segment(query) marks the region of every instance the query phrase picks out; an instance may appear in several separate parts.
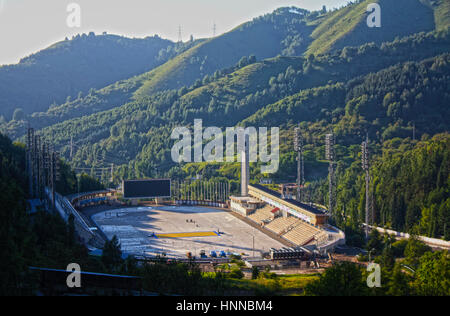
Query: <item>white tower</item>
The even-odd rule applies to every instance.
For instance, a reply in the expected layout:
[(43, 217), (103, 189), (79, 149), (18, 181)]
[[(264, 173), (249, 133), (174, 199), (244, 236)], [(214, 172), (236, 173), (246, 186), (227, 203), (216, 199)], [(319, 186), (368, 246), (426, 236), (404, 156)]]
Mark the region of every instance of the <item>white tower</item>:
[(248, 188), (250, 172), (249, 169), (249, 150), (250, 152), (249, 145), (250, 141), (249, 140), (249, 135), (245, 133), (244, 142), (244, 146), (241, 155), (242, 162), (241, 163), (241, 193), (242, 197), (244, 197), (248, 196)]

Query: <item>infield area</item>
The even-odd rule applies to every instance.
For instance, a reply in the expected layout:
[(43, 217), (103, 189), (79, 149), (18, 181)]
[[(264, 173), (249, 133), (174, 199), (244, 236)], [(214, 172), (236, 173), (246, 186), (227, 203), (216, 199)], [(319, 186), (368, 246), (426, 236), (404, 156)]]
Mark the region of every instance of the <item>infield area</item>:
[(237, 218), (230, 213), (223, 210), (195, 207), (169, 207), (138, 207), (108, 211), (97, 214), (91, 217), (110, 239), (115, 235), (119, 238), (123, 252), (138, 255), (156, 255), (164, 253), (169, 257), (176, 258), (186, 258), (186, 253), (189, 252), (198, 257), (202, 249), (208, 256), (211, 251), (243, 254), (250, 257), (255, 256), (260, 257), (262, 252), (266, 252), (271, 248), (282, 248), (282, 244)]

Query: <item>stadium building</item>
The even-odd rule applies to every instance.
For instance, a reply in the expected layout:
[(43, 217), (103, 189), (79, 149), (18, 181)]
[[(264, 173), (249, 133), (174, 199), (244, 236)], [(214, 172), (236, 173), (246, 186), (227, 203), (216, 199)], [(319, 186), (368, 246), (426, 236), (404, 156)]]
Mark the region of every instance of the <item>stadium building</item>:
[(242, 165), (241, 190), (242, 192), (240, 197), (234, 196), (230, 196), (230, 206), (231, 210), (247, 218), (260, 226), (262, 230), (267, 230), (275, 234), (279, 237), (296, 246), (315, 246), (319, 250), (329, 251), (338, 245), (345, 244), (345, 234), (338, 229), (328, 224), (329, 215), (324, 212), (310, 205), (305, 204), (258, 184), (249, 185), (248, 158), (248, 151), (246, 147), (242, 153)]

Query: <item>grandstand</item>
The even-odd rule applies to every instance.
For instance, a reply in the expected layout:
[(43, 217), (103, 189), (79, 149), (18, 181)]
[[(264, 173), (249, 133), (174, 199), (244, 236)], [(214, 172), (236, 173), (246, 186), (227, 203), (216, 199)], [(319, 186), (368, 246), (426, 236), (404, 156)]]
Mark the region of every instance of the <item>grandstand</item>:
[(283, 236), (287, 239), (298, 245), (304, 245), (309, 243), (315, 240), (315, 237), (321, 233), (321, 230), (310, 225), (305, 223), (299, 222), (294, 226)]
[(108, 203), (111, 200), (115, 198), (116, 191), (112, 190), (103, 190), (91, 192), (72, 195), (68, 197), (72, 205), (78, 208), (81, 208), (91, 206), (99, 205)]
[(250, 215), (249, 214), (249, 218), (261, 225), (265, 225), (266, 223), (271, 221), (273, 219), (272, 208), (269, 206), (267, 205), (263, 207), (263, 208), (255, 210), (255, 212)]
[(263, 230), (267, 230), (275, 234), (290, 243), (300, 246), (314, 245), (320, 248), (328, 248), (345, 242), (345, 235), (337, 229), (328, 225), (328, 215), (322, 211), (310, 205), (304, 204), (289, 198), (285, 198), (278, 193), (260, 185), (248, 185), (248, 197), (230, 197), (232, 210), (248, 218), (248, 219), (261, 226)]
[(298, 224), (298, 219), (292, 216), (287, 216), (289, 217), (279, 217), (270, 222), (266, 227), (268, 229), (279, 235), (286, 233), (287, 229), (288, 231), (291, 226)]

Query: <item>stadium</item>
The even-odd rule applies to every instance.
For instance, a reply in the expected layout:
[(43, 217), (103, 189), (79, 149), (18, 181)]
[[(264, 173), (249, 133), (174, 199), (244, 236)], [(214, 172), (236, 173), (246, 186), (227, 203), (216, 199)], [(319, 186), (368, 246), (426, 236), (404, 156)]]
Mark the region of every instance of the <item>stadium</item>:
[[(254, 260), (274, 257), (274, 253), (294, 254), (300, 252), (315, 255), (325, 255), (340, 245), (345, 244), (345, 236), (343, 232), (328, 224), (329, 215), (324, 211), (312, 205), (302, 203), (289, 196), (256, 184), (249, 184), (248, 162), (243, 151), (241, 190), (240, 196), (231, 195), (229, 183), (212, 183), (205, 181), (190, 182), (165, 179), (123, 181), (121, 190), (109, 190), (79, 194), (67, 197), (56, 196), (57, 208), (63, 217), (67, 219), (70, 214), (74, 215), (77, 232), (83, 242), (91, 247), (94, 251), (102, 248), (102, 243), (116, 236), (120, 242), (123, 254), (146, 258), (163, 257), (180, 260), (193, 259), (225, 259), (235, 255)], [(120, 194), (121, 198), (124, 203), (117, 200)]]

